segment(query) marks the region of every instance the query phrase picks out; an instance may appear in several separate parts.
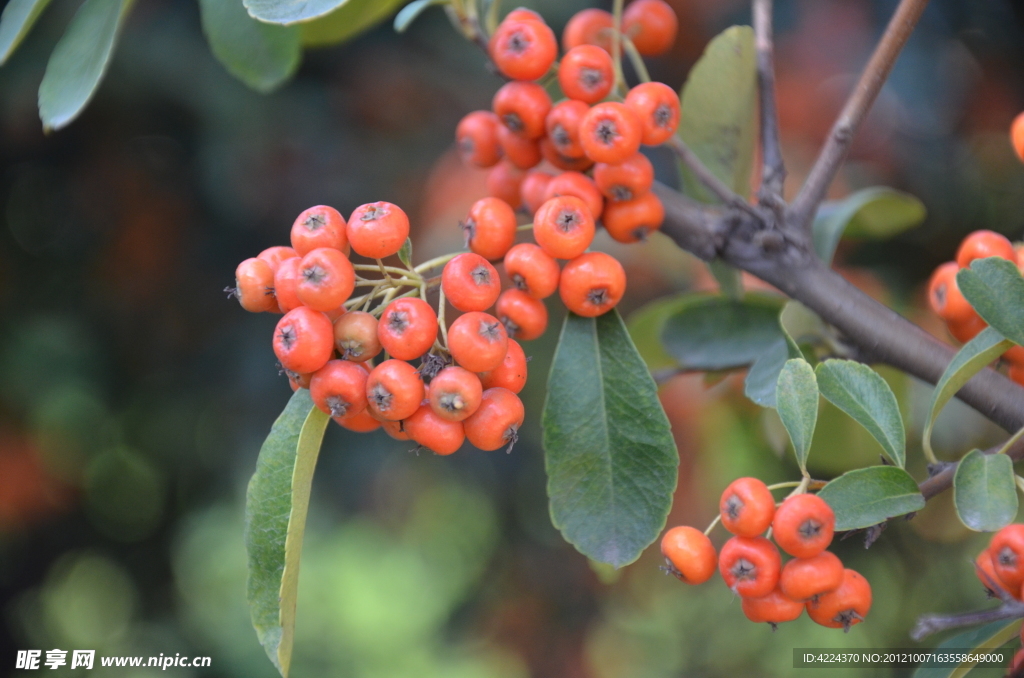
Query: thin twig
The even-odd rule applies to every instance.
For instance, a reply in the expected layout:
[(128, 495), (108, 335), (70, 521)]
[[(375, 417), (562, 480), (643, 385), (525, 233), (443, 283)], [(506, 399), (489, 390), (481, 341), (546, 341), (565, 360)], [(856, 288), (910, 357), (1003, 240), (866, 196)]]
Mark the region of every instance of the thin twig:
[(759, 194), (760, 202), (773, 205), (781, 204), (783, 187), (786, 173), (780, 145), (774, 81), (773, 46), (773, 0), (753, 0), (753, 18), (759, 90), (761, 138), (763, 162), (762, 180)]
[(733, 191), (707, 168), (700, 159), (685, 143), (679, 136), (671, 136), (666, 145), (674, 151), (681, 161), (697, 176), (698, 180), (721, 200), (727, 206), (742, 210), (752, 215), (759, 220), (763, 219), (756, 209), (740, 196)]
[(1024, 603), (1013, 600), (993, 609), (948, 615), (929, 614), (921, 616), (910, 635), (913, 640), (919, 641), (928, 636), (938, 632), (950, 629), (989, 623), (994, 621), (1015, 619), (1024, 617)]

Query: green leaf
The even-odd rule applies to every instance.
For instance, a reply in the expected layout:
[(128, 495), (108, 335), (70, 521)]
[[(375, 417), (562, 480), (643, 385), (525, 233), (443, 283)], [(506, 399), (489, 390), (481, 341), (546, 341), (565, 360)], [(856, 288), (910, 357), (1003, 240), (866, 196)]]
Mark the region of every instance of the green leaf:
[[(971, 648), (984, 654), (986, 650), (993, 650), (1001, 647), (1015, 637), (1019, 632), (1020, 620), (1000, 620), (948, 638), (936, 647), (936, 651), (951, 649), (958, 649)], [(914, 673), (912, 678), (962, 678), (975, 666), (976, 662), (965, 662), (956, 667), (949, 666), (939, 667), (920, 667)]]
[(328, 14), (310, 22), (301, 24), (302, 38), (303, 45), (307, 47), (321, 47), (338, 44), (355, 37), (385, 20), (407, 1), (405, 0), (346, 0), (342, 5)]
[(665, 349), (683, 368), (710, 371), (734, 368), (751, 364), (784, 336), (777, 320), (783, 301), (780, 297), (749, 294), (741, 302), (720, 296), (712, 296), (685, 306), (666, 320), (660, 336)]
[(631, 314), (627, 324), (630, 335), (642, 358), (652, 372), (678, 366), (675, 360), (665, 351), (661, 341), (661, 336), (665, 321), (671, 316), (689, 305), (700, 302), (710, 297), (710, 295), (701, 293), (683, 293), (665, 296), (648, 303)]
[(933, 392), (927, 421), (922, 436), (922, 445), (928, 457), (933, 457), (934, 453), (931, 444), (931, 435), (937, 415), (961, 387), (979, 372), (1014, 345), (996, 330), (990, 327), (985, 329), (960, 349), (950, 363), (937, 383)]
[(291, 659), (295, 620), (299, 565), (312, 479), (323, 436), (329, 417), (313, 405), (308, 389), (300, 389), (292, 397), (272, 428), (260, 451), (255, 471), (247, 489), (245, 537), (249, 572), (247, 595), (253, 624), (262, 645), (282, 676), (287, 676)]
[(913, 478), (903, 469), (891, 466), (873, 466), (850, 471), (828, 483), (817, 495), (827, 502), (836, 514), (835, 531), (841, 531), (866, 528), (880, 523), (890, 518), (921, 510), (925, 505), (925, 500)]
[(0, 17), (0, 66), (2, 66), (13, 53), (30, 31), (36, 21), (48, 5), (51, 0), (9, 0)]
[(286, 27), (263, 23), (251, 18), (237, 0), (200, 0), (201, 19), (203, 30), (215, 56), (230, 73), (254, 90), (264, 93), (274, 90), (293, 75), (299, 64), (301, 57), (300, 30), (296, 27)]
[(962, 293), (983, 319), (1005, 337), (1018, 344), (1024, 345), (1024, 281), (1015, 263), (995, 256), (984, 259), (975, 260), (968, 269), (961, 269), (957, 275), (957, 283)]
[(757, 358), (748, 371), (744, 384), (744, 394), (755, 403), (764, 407), (776, 407), (776, 391), (778, 378), (786, 362), (791, 359), (801, 358), (801, 353), (798, 347), (788, 335), (772, 344)]
[(822, 362), (816, 368), (817, 382), (822, 395), (865, 427), (882, 446), (887, 456), (901, 469), (905, 464), (905, 431), (902, 418), (896, 398), (890, 387), (882, 377), (868, 366), (853, 361), (832, 359)]
[(819, 394), (814, 370), (804, 359), (791, 359), (786, 362), (779, 375), (777, 385), (777, 410), (793, 444), (798, 464), (802, 471), (806, 472), (806, 462), (816, 424), (819, 404)]
[[(756, 62), (753, 31), (749, 26), (733, 26), (718, 35), (709, 43), (702, 56), (691, 70), (681, 95), (682, 117), (677, 133), (711, 172), (741, 196), (748, 195), (755, 146), (756, 73)], [(710, 203), (717, 202), (717, 198), (701, 184), (687, 167), (680, 165), (680, 173), (685, 193), (693, 198)]]
[(1006, 454), (986, 454), (976, 449), (965, 455), (958, 465), (953, 481), (954, 501), (958, 515), (965, 526), (976, 531), (993, 532), (1012, 522), (1017, 513), (1018, 503), (1012, 460)]
[(57, 130), (67, 125), (78, 116), (88, 103), (106, 72), (120, 30), (132, 4), (132, 0), (85, 0), (72, 19), (68, 27), (51, 54), (39, 91), (38, 105), (44, 130)]
[(859, 190), (840, 201), (825, 203), (818, 211), (813, 226), (813, 238), (816, 254), (827, 263), (831, 263), (835, 250), (844, 234), (850, 238), (884, 239), (919, 225), (924, 221), (927, 212), (924, 204), (914, 196), (886, 187), (872, 187)]
[(347, 4), (352, 4), (352, 0), (243, 0), (243, 4), (253, 18), (266, 23), (289, 25), (294, 23), (310, 21), (326, 15)]
[(736, 268), (725, 263), (721, 259), (717, 258), (707, 263), (708, 268), (718, 283), (723, 294), (732, 299), (739, 300), (743, 299), (744, 288), (740, 271)]
[(411, 238), (407, 238), (398, 252), (398, 258), (408, 268), (413, 268), (412, 261), (412, 243)]
[(404, 7), (396, 16), (394, 22), (394, 30), (399, 33), (403, 33), (420, 14), (430, 6), (448, 4), (451, 0), (415, 0)]
[(620, 567), (631, 563), (657, 538), (665, 523), (677, 481), (678, 455), (667, 418), (658, 400), (656, 387), (616, 310), (593, 319), (567, 314), (548, 379), (548, 392), (543, 413), (543, 436), (552, 522), (577, 549), (591, 559)]

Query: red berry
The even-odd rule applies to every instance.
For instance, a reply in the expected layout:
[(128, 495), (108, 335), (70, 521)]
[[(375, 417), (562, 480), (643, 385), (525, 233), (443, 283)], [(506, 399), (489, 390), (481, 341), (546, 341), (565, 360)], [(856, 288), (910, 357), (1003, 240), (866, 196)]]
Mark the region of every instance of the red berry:
[(683, 582), (694, 585), (703, 583), (712, 577), (716, 569), (717, 557), (714, 547), (708, 537), (702, 532), (690, 526), (678, 526), (667, 530), (660, 543), (661, 552), (672, 567), (672, 573)]
[(368, 374), (361, 365), (343, 360), (330, 360), (312, 375), (309, 388), (313, 402), (322, 411), (336, 418), (353, 416), (363, 411), (367, 407), (366, 384)]
[(274, 292), (276, 301), (282, 312), (288, 312), (303, 305), (297, 293), (298, 285), (301, 277), (300, 272), (301, 258), (295, 257), (280, 262), (274, 276)]
[(1019, 159), (1024, 163), (1024, 112), (1016, 116), (1012, 123), (1010, 133), (1011, 143)]
[(298, 256), (297, 252), (292, 247), (279, 246), (276, 246), (265, 249), (256, 257), (267, 262), (275, 273), (278, 269), (280, 264), (284, 261)]
[(662, 0), (634, 0), (624, 11), (622, 21), (623, 32), (630, 37), (640, 54), (646, 56), (656, 56), (668, 51), (674, 44), (678, 28), (678, 20), (672, 7)]
[(495, 314), (504, 326), (509, 337), (525, 341), (536, 339), (543, 335), (547, 327), (548, 319), (547, 308), (543, 302), (518, 289), (512, 288), (502, 292), (496, 303)]
[(409, 236), (409, 221), (405, 212), (399, 206), (386, 202), (377, 202), (359, 206), (351, 215), (347, 225), (347, 233), (350, 245), (354, 251), (363, 256), (374, 259), (380, 259), (396, 254)]
[(872, 601), (871, 586), (863, 576), (853, 570), (845, 569), (842, 584), (834, 590), (818, 597), (817, 601), (807, 604), (808, 615), (818, 624), (831, 628), (842, 628), (847, 631), (851, 626), (863, 621), (870, 609)]
[(528, 171), (520, 185), (520, 196), (522, 205), (526, 210), (528, 214), (532, 216), (544, 201), (544, 197), (548, 183), (555, 177), (551, 173), (539, 170)]
[(546, 75), (557, 55), (557, 42), (552, 30), (542, 22), (534, 20), (510, 20), (506, 18), (498, 27), (490, 41), (490, 55), (495, 64), (503, 74), (514, 80), (536, 80)]
[(497, 198), (489, 197), (477, 201), (471, 208), (467, 219), (461, 224), (467, 247), (473, 252), (488, 260), (500, 260), (514, 244), (517, 227), (515, 213), (508, 203)]
[(637, 198), (649, 192), (654, 180), (654, 173), (653, 166), (648, 158), (641, 153), (637, 153), (618, 165), (611, 165), (604, 163), (599, 163), (594, 166), (594, 182), (599, 191), (609, 200), (615, 202), (629, 201)]
[(236, 285), (234, 289), (234, 293), (243, 309), (252, 312), (275, 312), (279, 309), (274, 293), (274, 273), (269, 263), (263, 259), (251, 258), (241, 262), (236, 269), (235, 274)]
[(956, 256), (956, 262), (962, 268), (969, 267), (972, 261), (976, 259), (991, 257), (1000, 257), (1016, 263), (1017, 259), (1016, 252), (1012, 244), (1004, 235), (988, 230), (978, 230), (967, 236), (962, 242)]
[(299, 267), (299, 275), (296, 293), (299, 300), (305, 305), (313, 309), (325, 312), (335, 310), (344, 304), (352, 294), (355, 284), (355, 271), (345, 254), (339, 250), (327, 247), (321, 247), (311, 251), (302, 258)]
[(475, 413), (463, 422), (467, 439), (477, 448), (484, 451), (495, 450), (506, 445), (512, 446), (518, 437), (518, 431), (524, 421), (525, 413), (522, 403), (516, 394), (504, 388), (488, 388), (483, 394), (480, 406)]
[(572, 259), (578, 257), (591, 245), (595, 232), (594, 219), (586, 203), (574, 196), (561, 196), (547, 200), (534, 215), (533, 229), (534, 237), (538, 245), (550, 256), (557, 259)]
[(727, 586), (738, 595), (745, 597), (756, 598), (768, 595), (778, 584), (781, 566), (781, 560), (777, 547), (764, 537), (749, 537), (733, 536), (723, 546), (719, 555), (719, 570)]
[(605, 102), (593, 106), (580, 122), (579, 133), (580, 142), (587, 156), (593, 161), (614, 164), (622, 163), (638, 151), (641, 142), (643, 126), (634, 112), (623, 104), (616, 102)]
[(604, 206), (603, 196), (592, 179), (579, 172), (565, 172), (555, 178), (548, 184), (545, 196), (547, 200), (556, 197), (566, 195), (578, 197), (586, 203), (591, 215), (595, 220), (601, 217)]
[(326, 315), (303, 306), (299, 306), (285, 314), (277, 324), (274, 335), (273, 345), (276, 356), (284, 369), (302, 374), (315, 372), (327, 363), (333, 352), (333, 327)]
[(501, 286), (497, 271), (486, 259), (476, 253), (464, 253), (456, 256), (447, 263), (442, 272), (441, 286), (446, 298), (458, 311), (483, 311), (491, 307), (499, 297)]
[(948, 262), (939, 266), (932, 275), (928, 288), (928, 299), (931, 309), (940, 317), (948, 322), (963, 323), (977, 315), (969, 303), (959, 290), (956, 278), (959, 267), (956, 262)]
[(633, 111), (642, 124), (642, 144), (652, 146), (660, 145), (672, 137), (678, 127), (680, 118), (680, 104), (679, 97), (673, 89), (660, 82), (640, 83), (629, 91), (624, 104)]
[(520, 193), (521, 185), (525, 177), (525, 173), (507, 160), (503, 160), (489, 170), (486, 180), (486, 190), (489, 197), (503, 201), (513, 210), (519, 208), (521, 200)]
[(826, 502), (816, 495), (808, 494), (799, 494), (787, 498), (776, 510), (772, 521), (773, 537), (776, 542), (786, 553), (798, 558), (809, 558), (823, 552), (832, 541), (835, 521), (834, 512)]
[(773, 625), (795, 620), (803, 613), (805, 607), (803, 603), (795, 601), (787, 597), (778, 587), (765, 596), (755, 598), (751, 597), (743, 597), (741, 601), (741, 608), (745, 616), (751, 621), (757, 623), (768, 623)]
[(507, 352), (508, 339), (506, 331), (501, 322), (492, 315), (479, 312), (470, 312), (461, 316), (452, 323), (448, 331), (448, 347), (453, 359), (461, 366), (472, 372), (485, 372), (496, 368), (501, 364)]
[(328, 206), (318, 205), (307, 209), (298, 216), (293, 224), (291, 232), (291, 244), (298, 256), (304, 256), (315, 249), (325, 247), (345, 251), (348, 247), (345, 220), (337, 210)]
[(782, 592), (791, 599), (802, 602), (812, 601), (822, 594), (835, 590), (842, 583), (844, 570), (841, 560), (830, 551), (824, 551), (809, 558), (795, 558), (786, 563), (781, 572), (779, 586)]
[(528, 139), (516, 134), (503, 125), (499, 125), (498, 133), (499, 143), (508, 162), (522, 170), (528, 170), (540, 163), (542, 157), (537, 140)]
[(504, 261), (505, 270), (514, 287), (525, 292), (535, 299), (543, 299), (557, 291), (560, 277), (558, 262), (537, 245), (532, 243), (521, 243), (512, 247), (505, 256)]
[(577, 46), (587, 44), (599, 46), (609, 52), (611, 51), (611, 39), (614, 22), (612, 14), (604, 10), (591, 8), (582, 10), (573, 16), (566, 25), (562, 36), (563, 50), (568, 51)]
[(404, 420), (404, 428), (409, 437), (418, 444), (440, 455), (450, 455), (461, 447), (466, 438), (462, 421), (451, 421), (438, 416), (429, 405), (421, 405), (414, 414)]
[(348, 417), (338, 418), (333, 419), (336, 423), (349, 430), (355, 432), (364, 433), (371, 432), (381, 427), (382, 423), (373, 417), (366, 409), (361, 412)]
[(584, 172), (593, 166), (594, 162), (584, 154), (579, 157), (574, 158), (563, 155), (555, 146), (552, 142), (551, 138), (546, 137), (541, 139), (539, 146), (543, 157), (546, 161), (559, 170)]
[(422, 299), (414, 297), (408, 297), (393, 300), (383, 312), (378, 327), (378, 339), (386, 351), (394, 358), (401, 360), (413, 360), (422, 356), (430, 350), (436, 339), (438, 331), (438, 318), (432, 307)]
[(614, 76), (612, 59), (608, 52), (599, 47), (591, 45), (580, 45), (569, 50), (563, 57), (559, 66), (558, 77), (563, 93), (569, 98), (591, 104), (601, 101), (608, 95), (614, 85)]
[(483, 388), (488, 389), (498, 387), (504, 388), (514, 393), (518, 394), (525, 385), (528, 378), (527, 359), (521, 345), (513, 339), (509, 339), (507, 353), (501, 364), (492, 370), (480, 373), (479, 377)]
[(381, 351), (382, 347), (378, 338), (378, 320), (372, 314), (362, 311), (351, 311), (339, 317), (334, 323), (334, 340), (336, 349), (341, 355), (343, 359), (355, 362), (364, 362), (373, 358)]
[(501, 158), (501, 149), (499, 145), (498, 130), (501, 125), (499, 119), (493, 112), (480, 110), (469, 113), (460, 121), (456, 129), (456, 143), (459, 154), (466, 164), (483, 168), (490, 167), (496, 164)]
[(492, 107), (502, 123), (511, 131), (527, 139), (537, 139), (545, 134), (545, 119), (551, 109), (551, 99), (544, 88), (532, 82), (513, 81), (505, 84), (496, 93), (492, 101)]
[(483, 389), (480, 379), (476, 374), (458, 366), (450, 366), (441, 370), (430, 382), (429, 404), (437, 416), (450, 421), (462, 421), (474, 413), (480, 405)]
[(746, 537), (753, 537), (764, 533), (772, 523), (775, 511), (774, 497), (763, 482), (756, 478), (744, 477), (732, 482), (724, 491), (720, 500), (720, 513), (723, 526), (734, 534)]
[(367, 379), (366, 386), (367, 406), (370, 413), (379, 419), (396, 421), (408, 418), (419, 408), (424, 398), (424, 388), (418, 370), (406, 361), (390, 359), (383, 362), (372, 370)]
[(992, 538), (988, 550), (991, 555), (993, 568), (1000, 581), (1004, 583), (1008, 591), (1016, 594), (1024, 581), (1024, 524), (1011, 524), (1000, 529)]
[(620, 263), (613, 257), (602, 252), (588, 252), (567, 263), (561, 273), (559, 288), (559, 293), (564, 305), (572, 312), (585, 317), (594, 317), (601, 315), (615, 307), (623, 296), (626, 285), (626, 274)]
[[(557, 104), (550, 109), (545, 119), (545, 127), (547, 135), (547, 139), (559, 156), (569, 160), (581, 158), (585, 155), (579, 140), (579, 124), (591, 108), (585, 102), (569, 99)], [(541, 150), (543, 151), (543, 141)]]

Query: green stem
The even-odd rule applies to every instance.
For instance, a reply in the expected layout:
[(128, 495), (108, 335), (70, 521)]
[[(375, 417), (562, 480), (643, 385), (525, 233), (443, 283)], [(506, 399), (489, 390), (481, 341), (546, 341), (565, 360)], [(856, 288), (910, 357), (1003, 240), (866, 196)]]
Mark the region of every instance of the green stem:
[(445, 264), (460, 253), (451, 253), (427, 261), (418, 265), (413, 269), (415, 273), (419, 274), (431, 268)]
[(1007, 454), (1012, 446), (1024, 435), (1024, 428), (1020, 428), (1002, 447), (998, 453), (1001, 454)]
[(521, 225), (517, 227), (517, 231), (523, 231), (532, 230), (533, 228), (533, 224), (532, 222), (527, 224)]
[(442, 347), (447, 353), (448, 349), (447, 330), (445, 317), (446, 309), (446, 297), (442, 286), (439, 290), (438, 313), (438, 323), (442, 340)]
[(404, 277), (411, 275), (415, 276), (416, 271), (410, 271), (407, 269), (389, 266), (385, 266), (381, 263), (375, 264), (353, 264), (354, 270), (359, 271), (385, 272)]
[(721, 514), (718, 514), (710, 524), (705, 530), (704, 533), (706, 535), (710, 535), (714, 527), (720, 522), (721, 518)]
[(612, 55), (616, 87), (624, 95), (628, 88), (627, 88), (621, 62), (622, 54), (622, 35), (621, 31), (624, 0), (614, 0), (613, 5), (613, 18)]
[(624, 49), (631, 62), (639, 80), (643, 83), (650, 83), (651, 79), (642, 56), (637, 49), (631, 39), (628, 36), (620, 35)]

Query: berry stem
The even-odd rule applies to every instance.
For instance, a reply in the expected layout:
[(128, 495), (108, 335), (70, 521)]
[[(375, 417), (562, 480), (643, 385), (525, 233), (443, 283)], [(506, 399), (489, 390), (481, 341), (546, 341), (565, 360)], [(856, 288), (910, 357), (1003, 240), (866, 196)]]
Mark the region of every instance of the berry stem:
[(389, 273), (382, 260), (378, 258), (376, 261), (380, 271), (383, 275), (388, 285), (393, 285), (393, 283)]
[(460, 253), (456, 252), (437, 257), (422, 263), (418, 265), (413, 269), (415, 273), (420, 274), (429, 269), (445, 264)]
[(532, 222), (531, 223), (525, 224), (518, 226), (516, 230), (519, 231), (525, 231), (532, 230), (534, 226)]
[(439, 291), (438, 312), (437, 317), (442, 340), (441, 342), (441, 346), (447, 353), (448, 349), (447, 329), (445, 317), (446, 307), (446, 299), (444, 289), (440, 287)]
[(613, 63), (615, 82), (615, 90), (619, 91), (623, 97), (628, 89), (626, 84), (621, 62), (622, 56), (622, 19), (624, 0), (614, 0), (613, 5), (613, 31), (611, 43), (612, 51), (611, 55)]
[(704, 533), (706, 536), (710, 534), (715, 526), (720, 522), (721, 518), (721, 514), (718, 514), (705, 530)]
[(620, 37), (627, 56), (628, 56), (639, 80), (643, 83), (648, 83), (652, 81), (648, 71), (642, 56), (639, 52), (630, 38), (623, 34)]
[(411, 275), (415, 276), (418, 272), (396, 267), (386, 266), (379, 263), (377, 264), (352, 264), (355, 271), (386, 272), (402, 277), (410, 276)]
[(1020, 428), (1011, 438), (1009, 438), (1006, 442), (1000, 449), (998, 453), (1001, 454), (1008, 454), (1011, 449), (1017, 441), (1019, 441), (1024, 435), (1024, 428)]

